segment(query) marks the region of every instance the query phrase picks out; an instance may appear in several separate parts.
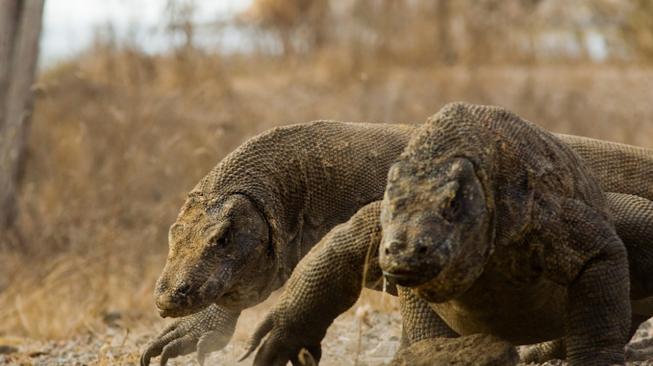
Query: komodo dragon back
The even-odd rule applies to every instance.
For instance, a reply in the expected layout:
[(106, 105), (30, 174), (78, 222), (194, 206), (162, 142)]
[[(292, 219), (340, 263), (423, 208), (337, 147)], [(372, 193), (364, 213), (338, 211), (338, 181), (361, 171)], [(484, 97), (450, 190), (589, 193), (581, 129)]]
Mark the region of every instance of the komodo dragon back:
[(653, 150), (625, 144), (571, 135), (557, 134), (557, 137), (573, 149), (576, 153), (582, 157), (585, 164), (597, 178), (603, 190), (607, 192), (616, 192), (639, 196), (653, 201)]

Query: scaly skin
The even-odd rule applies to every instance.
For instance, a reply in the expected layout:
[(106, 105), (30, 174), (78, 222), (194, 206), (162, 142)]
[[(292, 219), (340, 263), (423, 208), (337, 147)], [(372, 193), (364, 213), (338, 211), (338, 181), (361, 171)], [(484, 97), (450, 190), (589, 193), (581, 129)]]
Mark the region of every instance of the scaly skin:
[[(157, 287), (157, 303), (163, 316), (184, 316), (159, 335), (146, 349), (141, 359), (142, 365), (148, 365), (151, 358), (161, 354), (162, 365), (168, 359), (197, 350), (200, 362), (209, 353), (220, 349), (228, 343), (241, 310), (260, 302), (274, 289), (283, 284), (299, 259), (327, 232), (335, 225), (346, 220), (364, 204), (381, 198), (388, 168), (404, 147), (415, 128), (409, 126), (322, 121), (271, 130), (248, 141), (227, 157), (199, 183), (190, 194), (176, 222), (171, 228), (169, 258)], [(629, 193), (640, 193), (632, 185), (644, 178), (634, 166), (653, 167), (653, 158), (635, 147), (572, 136), (559, 135), (563, 140), (578, 150), (590, 165), (628, 179), (616, 180), (607, 174), (599, 177), (608, 188)], [(236, 218), (231, 224), (229, 244), (224, 246), (222, 227), (229, 217)], [(249, 227), (255, 227), (258, 235), (251, 235)], [(212, 255), (216, 259), (209, 261), (204, 258)]]
[[(327, 266), (314, 258), (325, 257), (318, 252), (328, 249), (332, 251), (336, 248), (346, 254), (340, 254), (350, 259), (358, 257), (358, 272), (362, 272), (361, 268), (365, 262), (364, 254), (379, 243), (371, 243), (367, 235), (361, 235), (358, 240), (339, 241), (330, 235), (313, 250), (317, 253), (310, 253), (302, 262), (291, 278), (289, 283), (296, 283), (285, 291), (278, 306), (273, 311), (262, 329), (271, 331), (273, 335), (267, 340), (257, 358), (255, 364), (264, 365), (273, 361), (283, 365), (283, 357), (278, 358), (282, 348), (285, 354), (294, 354), (297, 347), (297, 339), (302, 339), (305, 329), (302, 328), (301, 323), (293, 320), (297, 314), (311, 314), (302, 316), (312, 316), (313, 323), (321, 323), (312, 327), (314, 332), (324, 332), (333, 319), (328, 317), (318, 316), (315, 314), (322, 314), (325, 308), (330, 308), (336, 306), (334, 303), (322, 300), (315, 294), (319, 293), (330, 298), (338, 298), (338, 301), (344, 303), (344, 309), (348, 308), (355, 300), (357, 293), (353, 291), (356, 295), (342, 299), (336, 294), (331, 293), (332, 283), (338, 283), (340, 287), (348, 279), (339, 277), (343, 267), (333, 260)], [(429, 317), (431, 322), (436, 324), (435, 328), (442, 325), (438, 318), (434, 319), (432, 313), (422, 305), (417, 307), (421, 311), (415, 311), (415, 306), (402, 305), (402, 308), (414, 309), (410, 313), (410, 317), (404, 316), (404, 330), (408, 343), (422, 338), (436, 335), (447, 336), (453, 336), (451, 329), (445, 328), (448, 334), (438, 334), (437, 329), (433, 331), (433, 326), (406, 326), (407, 318), (418, 324), (424, 316)], [(342, 231), (354, 221), (365, 221), (364, 217), (370, 218), (366, 225), (370, 227), (376, 227), (378, 218), (374, 213), (370, 214), (371, 208), (367, 208), (353, 216), (349, 223), (341, 225), (345, 228), (338, 227), (333, 231)], [(631, 179), (641, 182), (651, 178), (646, 170), (639, 170), (639, 176), (632, 176), (637, 174), (637, 169), (633, 169), (632, 161), (639, 159), (645, 159), (646, 154), (639, 154), (637, 159), (630, 160), (626, 159), (621, 167), (631, 172)], [(640, 215), (647, 212), (645, 207), (636, 212), (628, 209), (626, 205), (615, 203), (615, 197), (619, 198), (619, 194), (614, 197), (608, 197), (612, 210), (624, 209), (623, 218), (631, 214)], [(253, 346), (250, 351), (254, 349), (266, 332), (257, 332), (259, 337), (254, 339)], [(299, 344), (302, 346), (314, 348), (318, 346), (321, 339), (314, 339), (311, 344)], [(599, 142), (605, 146), (613, 147), (626, 145)], [(616, 184), (614, 178), (610, 183), (612, 188), (627, 187)], [(650, 190), (639, 189), (637, 193), (650, 195)], [(631, 149), (650, 154), (650, 150), (627, 147)], [(296, 300), (292, 302), (293, 306), (288, 306), (288, 298), (303, 299), (300, 301)], [(410, 333), (411, 329), (421, 329), (412, 336)], [(638, 246), (644, 254), (648, 253), (644, 247)], [(322, 271), (314, 271), (313, 267), (321, 267)], [(350, 282), (352, 288), (361, 286)], [(400, 289), (400, 297), (406, 292)], [(350, 233), (348, 237), (355, 236), (355, 233)], [(649, 206), (648, 216), (652, 212)], [(598, 160), (593, 160), (595, 167)], [(584, 158), (588, 159), (586, 150)], [(619, 220), (617, 220), (617, 228), (619, 229)], [(631, 183), (630, 187), (638, 188)], [(621, 228), (628, 228), (623, 224)], [(646, 264), (641, 267), (646, 269)], [(636, 260), (638, 256), (633, 256)], [(425, 314), (420, 318), (420, 314)], [(646, 163), (650, 165), (650, 161)]]

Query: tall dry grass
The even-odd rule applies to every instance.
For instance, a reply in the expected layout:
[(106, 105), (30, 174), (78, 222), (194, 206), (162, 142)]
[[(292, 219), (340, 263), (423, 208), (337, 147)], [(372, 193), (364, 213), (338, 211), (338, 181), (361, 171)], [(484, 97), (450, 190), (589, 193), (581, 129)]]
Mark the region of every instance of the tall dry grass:
[[(221, 158), (248, 137), (273, 126), (317, 119), (419, 123), (450, 100), (503, 105), (554, 131), (571, 133), (653, 147), (653, 70), (646, 68), (584, 64), (533, 65), (507, 64), (483, 66), (411, 66), (395, 60), (379, 58), (359, 58), (356, 50), (325, 47), (310, 57), (220, 57), (192, 49), (165, 56), (148, 56), (136, 50), (98, 46), (76, 59), (43, 72), (39, 80), (28, 160), (20, 198), (19, 232), (22, 236), (22, 250), (0, 251), (0, 334), (47, 338), (64, 338), (85, 331), (101, 331), (116, 313), (127, 326), (144, 326), (157, 321), (151, 296), (152, 287), (167, 255), (167, 230), (187, 192)], [(369, 294), (368, 300), (373, 307), (391, 309), (394, 305)]]

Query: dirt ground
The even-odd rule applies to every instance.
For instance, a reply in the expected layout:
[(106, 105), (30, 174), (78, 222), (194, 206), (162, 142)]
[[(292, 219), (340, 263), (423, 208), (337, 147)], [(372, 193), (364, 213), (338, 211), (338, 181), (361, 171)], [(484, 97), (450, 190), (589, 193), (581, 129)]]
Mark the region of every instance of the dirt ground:
[[(46, 342), (20, 338), (0, 338), (0, 365), (49, 366), (69, 365), (73, 366), (92, 365), (138, 365), (139, 356), (144, 346), (164, 325), (163, 321), (148, 328), (141, 325), (133, 329), (124, 326), (120, 319), (120, 314), (114, 314), (112, 318), (107, 320), (107, 328), (103, 333), (91, 332), (67, 340)], [(322, 344), (323, 350), (322, 366), (339, 366), (346, 365), (369, 366), (387, 365), (399, 346), (401, 331), (400, 317), (396, 307), (396, 299), (389, 295), (367, 294), (350, 310), (338, 318), (330, 328)], [(248, 337), (276, 300), (276, 295), (256, 307), (246, 310), (241, 317), (233, 340), (225, 349), (214, 353), (207, 359), (206, 365), (251, 365), (253, 356), (239, 364), (237, 360), (244, 352)], [(642, 325), (630, 344), (630, 349), (643, 349), (651, 358), (647, 361), (630, 361), (627, 365), (636, 366), (653, 366), (653, 318)], [(193, 354), (171, 360), (168, 366), (197, 365)], [(566, 365), (564, 361), (554, 360), (540, 366), (559, 366)], [(153, 365), (158, 365), (158, 358), (153, 360)]]

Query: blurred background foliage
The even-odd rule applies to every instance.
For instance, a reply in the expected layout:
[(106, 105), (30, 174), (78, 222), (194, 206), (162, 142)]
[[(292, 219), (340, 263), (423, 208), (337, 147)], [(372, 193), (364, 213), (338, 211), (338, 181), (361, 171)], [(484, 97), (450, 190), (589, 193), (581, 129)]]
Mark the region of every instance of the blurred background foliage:
[[(455, 100), (502, 105), (551, 130), (653, 147), (653, 2), (645, 0), (301, 0), (257, 0), (233, 16), (200, 23), (194, 21), (201, 1), (169, 0), (163, 12), (166, 48), (152, 53), (131, 34), (120, 37), (111, 23), (98, 28), (92, 45), (75, 56), (43, 67), (35, 87), (36, 101), (25, 169), (18, 198), (19, 212), (13, 237), (0, 248), (0, 333), (43, 338), (64, 338), (83, 331), (102, 329), (107, 314), (119, 313), (127, 324), (150, 325), (157, 321), (151, 292), (167, 253), (167, 230), (189, 190), (219, 160), (247, 138), (273, 126), (319, 119), (358, 121), (420, 123), (446, 103)], [(206, 47), (207, 40), (228, 39), (240, 47)]]

